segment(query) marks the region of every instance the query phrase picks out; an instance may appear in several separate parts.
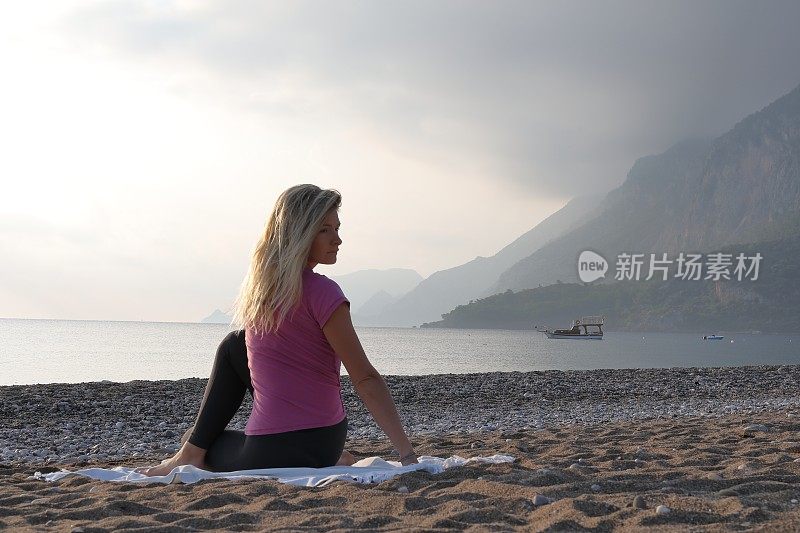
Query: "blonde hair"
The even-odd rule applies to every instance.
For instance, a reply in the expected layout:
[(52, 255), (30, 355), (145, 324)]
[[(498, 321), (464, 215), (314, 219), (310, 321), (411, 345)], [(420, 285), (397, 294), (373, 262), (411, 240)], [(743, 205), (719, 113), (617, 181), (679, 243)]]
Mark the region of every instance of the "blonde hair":
[(302, 295), (302, 272), (307, 263), (312, 244), (329, 212), (341, 206), (341, 194), (333, 189), (323, 189), (311, 184), (301, 184), (289, 188), (278, 197), (263, 234), (256, 244), (251, 259), (248, 273), (242, 283), (239, 295), (234, 305), (233, 324), (240, 329), (251, 328), (258, 332), (268, 333), (277, 329), (293, 307), (299, 303)]

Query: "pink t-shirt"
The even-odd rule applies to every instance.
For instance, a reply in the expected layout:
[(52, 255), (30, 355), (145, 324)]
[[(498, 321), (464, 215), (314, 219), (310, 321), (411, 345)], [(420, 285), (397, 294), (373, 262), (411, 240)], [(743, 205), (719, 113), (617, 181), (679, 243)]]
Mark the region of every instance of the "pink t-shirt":
[(341, 397), (339, 380), (341, 361), (328, 342), (322, 328), (335, 310), (343, 303), (350, 304), (336, 282), (306, 267), (302, 273), (303, 294), (299, 305), (289, 313), (279, 328), (270, 334), (254, 334), (250, 328), (245, 333), (248, 361), (253, 389), (253, 408), (244, 432), (248, 435), (261, 435), (334, 425), (342, 421), (346, 415)]

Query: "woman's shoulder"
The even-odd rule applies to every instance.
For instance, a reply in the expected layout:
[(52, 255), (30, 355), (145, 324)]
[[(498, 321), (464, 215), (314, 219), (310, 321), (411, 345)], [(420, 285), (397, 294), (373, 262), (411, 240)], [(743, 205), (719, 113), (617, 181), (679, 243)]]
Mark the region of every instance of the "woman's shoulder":
[(349, 301), (337, 283), (333, 280), (324, 275), (311, 272), (304, 277), (303, 300), (310, 312), (317, 322), (321, 329), (324, 326), (328, 319), (338, 306), (345, 302), (349, 305)]
[(304, 277), (304, 288), (308, 288), (314, 292), (322, 291), (327, 292), (342, 292), (341, 288), (337, 282), (323, 274), (320, 274), (313, 271), (306, 271)]

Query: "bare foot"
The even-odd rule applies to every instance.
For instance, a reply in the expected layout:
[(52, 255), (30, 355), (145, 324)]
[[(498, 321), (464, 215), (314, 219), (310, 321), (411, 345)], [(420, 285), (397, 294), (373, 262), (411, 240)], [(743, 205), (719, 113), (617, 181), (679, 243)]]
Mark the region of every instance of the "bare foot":
[(207, 468), (204, 462), (205, 450), (192, 445), (186, 442), (183, 447), (172, 457), (164, 460), (159, 465), (151, 467), (143, 467), (135, 469), (134, 471), (148, 476), (163, 476), (169, 474), (175, 467), (186, 465), (192, 465), (202, 469), (206, 470)]
[(148, 476), (164, 476), (170, 473), (176, 467), (190, 464), (204, 470), (207, 469), (203, 461), (198, 461), (190, 462), (177, 455), (163, 461), (159, 465), (150, 467), (143, 467), (135, 469), (134, 471)]
[(349, 466), (355, 463), (356, 461), (355, 457), (351, 453), (344, 449), (340, 458), (336, 464), (336, 466)]
[(189, 465), (195, 466), (203, 470), (207, 470), (206, 465), (201, 461), (190, 462), (182, 459), (176, 455), (176, 456), (165, 459), (158, 466), (142, 466), (144, 467), (134, 469), (134, 472), (148, 476), (165, 476), (178, 466)]

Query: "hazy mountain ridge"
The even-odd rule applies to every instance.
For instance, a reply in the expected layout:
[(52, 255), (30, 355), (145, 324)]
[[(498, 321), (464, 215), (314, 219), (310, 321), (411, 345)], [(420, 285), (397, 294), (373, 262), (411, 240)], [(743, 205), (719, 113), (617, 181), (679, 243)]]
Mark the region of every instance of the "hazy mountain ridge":
[(581, 226), (550, 242), (529, 256), (516, 263), (499, 277), (498, 281), (486, 294), (495, 294), (509, 289), (520, 290), (558, 282), (577, 282), (577, 258), (581, 251), (592, 250), (600, 253), (609, 260), (621, 251), (649, 250), (654, 247), (660, 229), (670, 213), (670, 209), (661, 209), (659, 197), (677, 185), (673, 176), (688, 172), (701, 165), (700, 156), (704, 151), (707, 142), (700, 140), (679, 143), (660, 156), (647, 156), (636, 161), (623, 185), (602, 198), (598, 198), (598, 215)]
[(483, 295), (503, 271), (550, 240), (581, 223), (592, 215), (597, 203), (592, 197), (578, 197), (570, 201), (564, 207), (506, 246), (492, 257), (478, 257), (462, 265), (436, 272), (421, 282), (410, 292), (387, 307), (384, 313), (372, 317), (358, 316), (358, 325), (407, 327), (438, 319), (446, 312), (458, 305)]
[[(776, 235), (761, 235), (764, 229), (800, 211), (800, 86), (760, 111), (745, 118), (730, 131), (716, 140), (708, 155), (698, 194), (694, 197), (687, 215), (689, 231), (687, 238), (690, 244), (705, 248), (733, 243), (748, 242), (765, 237), (780, 238), (797, 228), (774, 228)], [(708, 206), (719, 207), (712, 210)]]
[(590, 249), (599, 253), (612, 263), (619, 252), (670, 253), (681, 251), (704, 251), (731, 244), (786, 237), (796, 233), (800, 225), (800, 86), (763, 109), (739, 122), (732, 130), (712, 141), (694, 140), (678, 143), (662, 154), (644, 157), (636, 161), (622, 186), (608, 194), (602, 203), (602, 212), (583, 226), (547, 244), (503, 273), (490, 292), (497, 293), (510, 289), (519, 290), (561, 281), (577, 281), (577, 258), (581, 251)]
[(762, 266), (757, 280), (707, 280), (691, 281), (672, 278), (668, 280), (634, 281), (597, 284), (563, 283), (515, 292), (509, 290), (457, 308), (443, 316), (441, 321), (421, 325), (427, 327), (502, 329), (533, 329), (535, 325), (566, 327), (576, 318), (587, 315), (605, 315), (607, 330), (704, 332), (737, 331), (787, 332), (796, 331), (800, 322), (800, 262), (800, 236), (776, 241), (726, 247), (719, 250), (725, 253), (763, 254)]
[[(367, 313), (377, 313), (383, 309), (377, 305), (380, 300), (387, 305), (416, 287), (424, 278), (414, 270), (399, 268), (391, 269), (365, 269), (342, 275), (328, 275), (332, 280), (336, 281), (350, 302), (354, 323), (359, 323), (357, 318), (362, 311), (363, 306), (370, 303)], [(390, 299), (372, 299), (382, 291), (389, 295)]]
[(360, 317), (369, 317), (377, 315), (384, 311), (384, 310), (398, 299), (382, 289), (375, 294), (357, 310), (358, 315), (355, 319), (357, 323)]
[[(680, 143), (659, 155), (640, 158), (632, 167), (624, 184), (606, 196), (600, 214), (584, 225), (551, 242), (502, 274), (494, 295), (454, 309), (440, 321), (423, 327), (530, 328), (536, 323), (568, 325), (572, 319), (585, 314), (606, 314), (610, 327), (618, 329), (676, 331), (730, 330), (795, 331), (800, 323), (800, 290), (798, 286), (800, 247), (800, 86), (785, 96), (739, 122), (730, 131), (712, 141), (693, 140)], [(717, 252), (763, 254), (763, 267), (758, 281), (629, 281), (612, 283), (616, 256), (620, 251), (648, 253)], [(607, 279), (594, 284), (552, 283), (577, 279), (577, 255), (584, 249), (598, 251), (610, 262)]]

